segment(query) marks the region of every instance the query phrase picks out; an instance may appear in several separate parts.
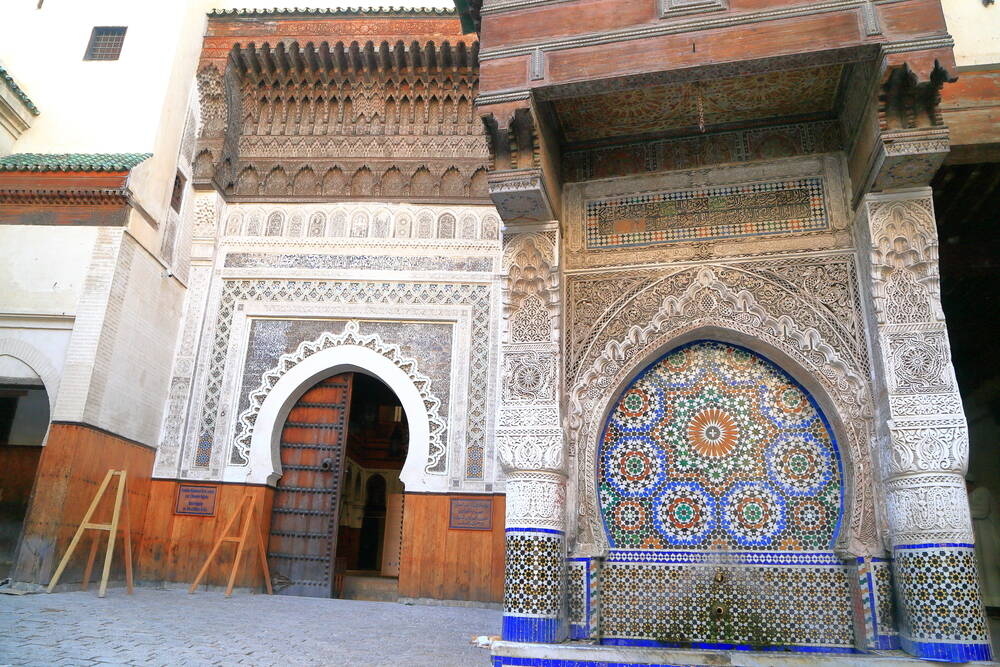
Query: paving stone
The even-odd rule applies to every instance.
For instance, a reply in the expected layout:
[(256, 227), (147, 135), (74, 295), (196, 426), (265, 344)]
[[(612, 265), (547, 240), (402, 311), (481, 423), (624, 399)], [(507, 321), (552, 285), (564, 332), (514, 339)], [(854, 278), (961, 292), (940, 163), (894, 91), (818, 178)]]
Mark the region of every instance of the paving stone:
[(227, 599), (222, 593), (202, 592), (190, 596), (182, 589), (161, 590), (140, 588), (130, 597), (122, 590), (111, 590), (103, 600), (92, 591), (20, 596), (0, 596), (0, 665), (232, 665), (239, 664), (262, 665), (489, 665), (489, 653), (468, 643), (473, 635), (499, 634), (500, 611), (466, 607), (404, 605), (393, 603), (239, 594)]

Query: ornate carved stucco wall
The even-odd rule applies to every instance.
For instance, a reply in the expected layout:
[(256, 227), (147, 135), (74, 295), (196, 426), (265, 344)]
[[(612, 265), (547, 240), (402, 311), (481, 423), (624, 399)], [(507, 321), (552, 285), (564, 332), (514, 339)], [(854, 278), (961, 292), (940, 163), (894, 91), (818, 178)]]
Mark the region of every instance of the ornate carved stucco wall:
[[(819, 624), (834, 629), (820, 638), (809, 631), (811, 613), (795, 595), (775, 602), (773, 623), (755, 636), (743, 610), (736, 610), (732, 639), (787, 645), (863, 645), (867, 640), (852, 633), (852, 595), (860, 603), (858, 582), (886, 579), (874, 438), (872, 372), (857, 257), (852, 238), (845, 165), (838, 154), (829, 154), (567, 184), (564, 189), (564, 381), (569, 479), (567, 497), (570, 601), (590, 597), (590, 605), (571, 604), (571, 631), (575, 637), (597, 637), (609, 627), (626, 639), (608, 641), (641, 641), (661, 619), (651, 610), (678, 605), (656, 596), (669, 595), (656, 578), (666, 576), (682, 591), (718, 571), (719, 564), (700, 564), (668, 551), (654, 566), (642, 556), (610, 548), (597, 498), (598, 452), (606, 418), (630, 380), (667, 351), (692, 340), (709, 339), (745, 346), (782, 367), (816, 399), (836, 438), (844, 466), (843, 518), (833, 553), (774, 553), (771, 562), (780, 564), (769, 576), (780, 578), (789, 592), (799, 585), (794, 579), (808, 569), (813, 580), (827, 582), (831, 617)], [(764, 574), (753, 558), (734, 554), (735, 560), (722, 566), (734, 581), (715, 585), (721, 597)], [(892, 620), (884, 605), (875, 609), (887, 593), (866, 603), (882, 632), (891, 632)], [(638, 586), (646, 597), (623, 608), (614, 586)], [(679, 627), (696, 621), (679, 612), (667, 620)]]
[[(869, 359), (840, 159), (829, 155), (767, 163), (572, 184), (566, 187), (567, 220), (565, 377), (572, 505), (580, 519), (574, 535), (577, 553), (599, 553), (607, 547), (595, 500), (594, 477), (597, 442), (608, 409), (628, 380), (670, 346), (705, 335), (758, 349), (792, 372), (821, 402), (845, 451), (847, 498), (845, 525), (837, 545), (843, 555), (881, 553), (872, 482), (872, 415)], [(588, 247), (588, 225), (593, 230), (597, 207), (618, 207), (605, 219), (649, 216), (648, 205), (667, 212), (669, 232), (678, 237), (697, 235), (696, 242), (667, 240)], [(764, 200), (763, 195), (797, 188), (805, 192), (797, 199)], [(626, 218), (628, 234), (645, 233)], [(796, 200), (808, 218), (800, 225)], [(637, 216), (627, 206), (647, 206)], [(712, 199), (709, 207), (698, 199)]]
[(213, 261), (199, 272), (194, 264), (183, 341), (178, 353), (156, 475), (210, 480), (245, 475), (248, 479), (267, 478), (269, 471), (251, 470), (257, 460), (249, 451), (255, 412), (269, 389), (268, 374), (293, 362), (302, 345), (338, 344), (348, 322), (356, 322), (356, 337), (372, 342), (371, 349), (397, 351), (392, 358), (425, 393), (432, 441), (423, 487), (410, 490), (498, 490), (493, 459), (492, 432), (499, 294), (500, 221), (491, 207), (355, 203), (333, 204), (218, 204), (208, 199), (196, 202), (195, 237), (206, 240), (216, 235)]

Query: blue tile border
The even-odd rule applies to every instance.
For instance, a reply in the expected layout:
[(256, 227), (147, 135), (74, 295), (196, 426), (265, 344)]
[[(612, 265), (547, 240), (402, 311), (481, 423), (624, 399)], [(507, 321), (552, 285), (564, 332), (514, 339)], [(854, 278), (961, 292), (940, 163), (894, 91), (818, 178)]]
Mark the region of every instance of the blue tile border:
[(523, 527), (509, 527), (505, 529), (505, 533), (519, 532), (542, 533), (557, 535), (564, 535), (564, 531), (552, 529)]
[(904, 549), (923, 549), (946, 548), (959, 548), (974, 549), (974, 544), (968, 543), (927, 543), (925, 544), (916, 544), (898, 545), (893, 548), (900, 550)]
[(865, 653), (852, 646), (820, 646), (798, 645), (779, 645), (763, 646), (746, 644), (697, 642), (686, 643), (680, 642), (662, 642), (654, 640), (625, 638), (603, 638), (599, 641), (602, 645), (670, 648), (684, 649), (771, 652), (810, 653), (857, 654)]
[(650, 563), (683, 564), (783, 565), (832, 566), (844, 566), (845, 562), (833, 552), (784, 552), (768, 551), (724, 552), (700, 550), (675, 551), (628, 549), (609, 549), (605, 559), (605, 563)]
[[(565, 659), (536, 658), (501, 656), (492, 656), (492, 667), (651, 667), (649, 663), (632, 663), (597, 661), (569, 660)], [(686, 667), (683, 665), (677, 665), (670, 663), (656, 663), (656, 667)]]
[(526, 643), (555, 643), (560, 641), (559, 632), (559, 618), (533, 617), (504, 615), (502, 622), (502, 640), (507, 641)]
[(900, 642), (903, 650), (915, 656), (923, 659), (948, 662), (988, 661), (992, 659), (992, 652), (991, 645), (987, 643), (971, 644), (926, 642), (913, 641), (904, 636), (900, 636)]

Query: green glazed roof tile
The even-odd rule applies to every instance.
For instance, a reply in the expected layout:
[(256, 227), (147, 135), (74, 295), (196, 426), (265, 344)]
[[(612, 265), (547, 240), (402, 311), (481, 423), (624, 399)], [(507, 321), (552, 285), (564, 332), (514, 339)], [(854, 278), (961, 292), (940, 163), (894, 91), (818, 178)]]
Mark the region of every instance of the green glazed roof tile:
[(239, 9), (214, 9), (208, 13), (208, 17), (247, 18), (260, 18), (283, 17), (289, 18), (326, 16), (331, 17), (372, 16), (397, 17), (456, 16), (456, 10), (449, 8), (415, 8), (393, 7), (354, 8), (307, 8)]
[(17, 84), (9, 73), (0, 65), (0, 77), (12, 91), (25, 105), (33, 115), (39, 115), (39, 110), (27, 95)]
[(21, 153), (0, 157), (0, 171), (84, 171), (89, 172), (112, 171), (128, 171), (153, 155), (149, 153), (69, 153), (61, 154)]

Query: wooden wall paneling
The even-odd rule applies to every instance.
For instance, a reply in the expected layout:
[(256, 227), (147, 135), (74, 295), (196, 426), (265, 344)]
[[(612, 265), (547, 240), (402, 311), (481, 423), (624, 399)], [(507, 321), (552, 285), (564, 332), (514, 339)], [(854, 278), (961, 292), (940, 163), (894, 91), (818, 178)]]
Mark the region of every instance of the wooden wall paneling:
[(419, 555), (423, 549), (423, 533), (414, 529), (420, 503), (415, 494), (405, 494), (403, 522), (403, 539), (400, 562), (400, 575), (398, 583), (398, 589), (400, 597), (419, 597), (420, 565), (422, 561)]
[(504, 541), (504, 496), (492, 496), (493, 525), (491, 531), (448, 530), (450, 498), (469, 496), (440, 494), (406, 494), (404, 506), (404, 533), (399, 584), (400, 596), (404, 597), (501, 602), (503, 594)]
[(449, 566), (454, 562), (454, 553), (448, 553), (457, 548), (453, 540), (449, 545), (447, 526), (447, 506), (448, 500), (447, 496), (427, 495), (429, 502), (424, 514), (422, 523), (417, 530), (425, 530), (434, 538), (431, 544), (432, 549), (424, 553), (427, 558), (425, 580), (429, 585), (430, 597), (437, 599), (448, 599), (447, 595), (454, 583), (453, 572), (449, 570)]
[[(266, 541), (269, 528), (273, 490), (267, 487), (232, 484), (218, 484), (215, 515), (210, 517), (173, 514), (179, 482), (172, 480), (154, 480), (142, 547), (139, 551), (139, 578), (148, 581), (191, 582), (233, 513), (237, 510), (244, 495), (251, 495), (260, 514), (261, 529)], [(210, 566), (203, 583), (210, 586), (225, 586), (235, 555), (235, 545), (227, 544), (222, 547)], [(243, 588), (263, 589), (263, 582), (259, 566), (255, 559), (256, 545), (248, 543), (243, 556), (244, 561), (237, 576), (236, 587)]]
[[(126, 469), (133, 542), (141, 542), (149, 493), (154, 451), (150, 448), (92, 427), (79, 424), (53, 423), (39, 461), (37, 476), (26, 517), (14, 575), (16, 580), (42, 584), (47, 583), (108, 469)], [(74, 554), (60, 582), (68, 584), (81, 582), (86, 555), (85, 549), (82, 554)], [(95, 515), (98, 521), (109, 519), (113, 500), (105, 497)], [(124, 573), (124, 561), (116, 560), (112, 570), (112, 580), (122, 580)]]

